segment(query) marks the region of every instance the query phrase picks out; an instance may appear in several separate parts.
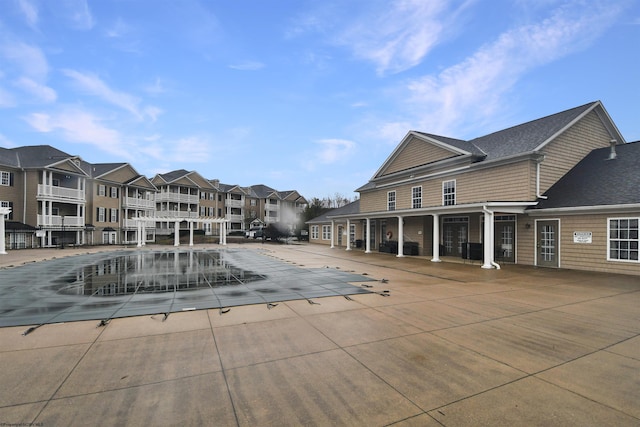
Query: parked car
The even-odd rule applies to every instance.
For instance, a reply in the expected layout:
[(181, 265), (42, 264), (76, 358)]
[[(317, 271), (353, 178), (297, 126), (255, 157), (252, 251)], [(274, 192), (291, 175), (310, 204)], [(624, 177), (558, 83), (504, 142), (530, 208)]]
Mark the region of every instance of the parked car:
[(262, 225), (257, 227), (251, 227), (246, 233), (246, 237), (249, 238), (253, 238), (255, 239), (264, 237), (263, 236), (263, 229)]

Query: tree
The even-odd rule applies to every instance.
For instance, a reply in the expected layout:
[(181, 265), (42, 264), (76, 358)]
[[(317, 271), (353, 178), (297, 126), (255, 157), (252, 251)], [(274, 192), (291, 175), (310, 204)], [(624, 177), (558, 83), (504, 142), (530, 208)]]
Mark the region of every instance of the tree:
[(289, 231), (287, 226), (281, 223), (271, 223), (266, 226), (263, 230), (263, 234), (264, 238), (269, 239), (272, 241), (280, 241), (281, 238), (285, 237), (289, 237)]

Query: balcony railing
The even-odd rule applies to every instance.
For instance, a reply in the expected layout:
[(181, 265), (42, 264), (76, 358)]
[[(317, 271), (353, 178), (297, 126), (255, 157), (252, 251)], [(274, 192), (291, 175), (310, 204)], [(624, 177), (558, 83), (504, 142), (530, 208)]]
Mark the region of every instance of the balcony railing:
[[(81, 216), (66, 216), (52, 215), (54, 216), (37, 215), (37, 225), (45, 227), (62, 227), (63, 225), (66, 227), (84, 227), (85, 223), (85, 217)], [(63, 222), (63, 217), (64, 219), (64, 225)]]
[(184, 203), (199, 204), (199, 199), (198, 195), (194, 195), (177, 193), (165, 192), (156, 193), (155, 200), (157, 202), (177, 202)]
[(123, 201), (123, 207), (128, 208), (152, 209), (155, 209), (155, 201), (146, 199), (129, 197), (125, 197)]
[(244, 202), (243, 200), (227, 199), (225, 201), (225, 205), (228, 207), (244, 207)]
[(37, 189), (37, 198), (53, 198), (59, 200), (85, 202), (85, 194), (84, 190), (81, 190), (63, 187), (40, 184), (38, 184)]
[(198, 212), (181, 211), (156, 211), (155, 214), (156, 218), (198, 218)]
[(239, 222), (243, 221), (243, 215), (234, 215), (228, 214), (230, 215), (226, 215), (226, 219), (227, 219), (233, 222)]

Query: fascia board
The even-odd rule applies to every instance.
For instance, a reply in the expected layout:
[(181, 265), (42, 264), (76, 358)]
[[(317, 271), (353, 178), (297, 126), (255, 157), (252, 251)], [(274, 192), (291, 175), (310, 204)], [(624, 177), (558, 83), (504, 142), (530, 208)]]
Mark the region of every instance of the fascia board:
[(627, 212), (640, 212), (640, 203), (636, 203), (634, 204), (624, 204), (610, 205), (588, 206), (566, 207), (528, 210), (526, 213), (530, 216), (544, 216), (552, 214), (557, 215), (577, 215), (620, 212), (618, 213)]

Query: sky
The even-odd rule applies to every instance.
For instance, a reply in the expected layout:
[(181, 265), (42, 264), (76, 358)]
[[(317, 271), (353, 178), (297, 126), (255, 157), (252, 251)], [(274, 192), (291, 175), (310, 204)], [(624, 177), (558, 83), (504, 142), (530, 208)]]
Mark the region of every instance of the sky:
[(355, 189), (366, 184), (411, 129), (466, 140), (600, 99), (627, 142), (640, 140), (640, 0), (397, 0), (0, 0), (0, 147), (10, 148), (26, 145), (50, 145), (92, 163), (127, 162), (146, 177), (179, 169), (194, 170), (207, 179), (244, 186), (264, 184), (281, 191), (296, 190), (308, 199), (341, 196), (353, 198)]

